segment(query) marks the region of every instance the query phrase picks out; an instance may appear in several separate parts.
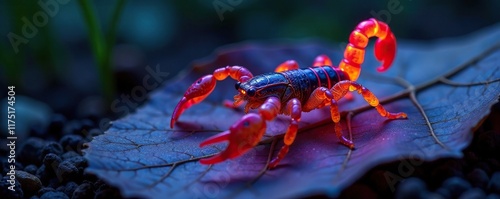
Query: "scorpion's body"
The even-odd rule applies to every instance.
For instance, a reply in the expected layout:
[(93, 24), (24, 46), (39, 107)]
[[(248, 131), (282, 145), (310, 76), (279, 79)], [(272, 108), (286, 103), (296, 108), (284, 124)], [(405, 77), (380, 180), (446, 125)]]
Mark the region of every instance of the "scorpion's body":
[[(283, 139), (284, 144), (275, 158), (269, 164), (270, 169), (275, 167), (284, 157), (288, 153), (289, 147), (295, 140), (302, 111), (306, 112), (329, 105), (332, 120), (335, 125), (334, 131), (340, 142), (352, 149), (355, 144), (342, 135), (342, 128), (339, 122), (341, 118), (338, 107), (337, 101), (344, 97), (349, 91), (357, 91), (372, 106), (377, 110), (380, 115), (389, 119), (406, 118), (406, 113), (390, 113), (380, 104), (376, 96), (366, 88), (355, 82), (359, 76), (362, 64), (364, 60), (365, 49), (368, 43), (368, 38), (375, 37), (379, 38), (375, 44), (375, 57), (384, 63), (378, 70), (383, 71), (389, 68), (395, 57), (396, 41), (394, 36), (386, 24), (375, 19), (370, 19), (360, 23), (350, 35), (349, 42), (344, 53), (344, 57), (338, 66), (333, 66), (330, 59), (325, 55), (318, 56), (314, 62), (312, 67), (300, 69), (296, 61), (292, 60), (285, 61), (276, 68), (274, 73), (269, 73), (255, 76), (247, 69), (241, 66), (228, 66), (216, 69), (213, 73), (200, 78), (188, 88), (183, 97), (174, 109), (169, 127), (174, 128), (174, 124), (182, 113), (191, 106), (201, 102), (214, 90), (216, 83), (229, 77), (237, 81), (236, 87), (238, 94), (234, 96), (234, 103), (225, 105), (236, 107), (246, 102), (245, 110), (246, 114), (226, 131), (213, 136), (200, 143), (200, 147), (224, 141), (229, 141), (227, 149), (216, 155), (199, 161), (203, 164), (213, 164), (237, 157), (241, 155), (259, 143), (266, 130), (266, 122), (275, 119), (279, 113), (289, 115), (291, 119), (290, 125), (287, 129)], [(255, 112), (248, 113), (249, 109), (259, 109)]]
[[(245, 82), (236, 84), (236, 89), (241, 89), (246, 92), (244, 93), (255, 92), (254, 96), (259, 96), (259, 98), (254, 98), (253, 101), (264, 101), (269, 97), (274, 96), (278, 98), (282, 104), (285, 104), (292, 99), (297, 98), (302, 104), (306, 104), (306, 103), (315, 89), (321, 87), (330, 88), (337, 83), (343, 80), (347, 80), (347, 75), (337, 67), (329, 66), (317, 67), (303, 68), (281, 72), (275, 72), (258, 75)], [(302, 111), (306, 112), (311, 111), (303, 109)], [(247, 107), (250, 108), (258, 108), (256, 107)]]

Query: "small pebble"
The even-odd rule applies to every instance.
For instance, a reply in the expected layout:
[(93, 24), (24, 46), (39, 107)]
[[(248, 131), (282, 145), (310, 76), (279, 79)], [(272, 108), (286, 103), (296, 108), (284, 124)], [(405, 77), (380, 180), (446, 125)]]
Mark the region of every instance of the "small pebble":
[(83, 182), (85, 183), (83, 183), (77, 187), (75, 191), (73, 192), (72, 199), (80, 199), (89, 198), (93, 198), (94, 196), (93, 186), (89, 183)]
[(40, 198), (41, 199), (69, 199), (69, 197), (65, 194), (62, 192), (57, 191), (53, 191), (51, 192), (47, 192), (43, 194)]
[(27, 164), (31, 164), (40, 165), (41, 161), (40, 156), (41, 151), (44, 147), (45, 140), (38, 138), (32, 137), (27, 139), (21, 147), (20, 150), (19, 156), (19, 161), (27, 165)]
[(25, 171), (31, 174), (36, 175), (36, 173), (38, 169), (38, 167), (36, 165), (32, 164), (29, 165), (24, 168), (24, 172)]
[(418, 178), (413, 177), (403, 180), (397, 188), (395, 194), (395, 198), (410, 199), (416, 199), (427, 198), (428, 192), (425, 182)]
[(55, 168), (52, 170), (55, 170), (59, 165), (62, 161), (62, 159), (57, 155), (53, 153), (46, 154), (43, 160), (43, 164), (44, 164), (46, 168)]
[(87, 160), (81, 156), (74, 156), (70, 158), (65, 160), (65, 161), (69, 162), (75, 166), (75, 167), (80, 168), (87, 167)]
[(54, 192), (55, 190), (54, 188), (50, 187), (44, 187), (39, 190), (38, 191), (37, 195), (40, 196), (41, 196), (46, 193), (49, 192)]
[(52, 173), (53, 175), (53, 172), (48, 172), (45, 171), (46, 169), (45, 165), (41, 165), (36, 172), (36, 176), (42, 181), (42, 184), (46, 184), (46, 182), (50, 179), (51, 175), (50, 174)]
[(78, 153), (80, 153), (82, 148), (83, 142), (84, 144), (83, 137), (81, 137), (83, 136), (70, 134), (71, 135), (66, 135), (61, 138), (59, 142), (62, 147), (63, 147), (64, 151), (75, 151)]
[(24, 171), (16, 171), (16, 175), (15, 173), (16, 178), (19, 182), (20, 183), (23, 190), (26, 195), (30, 196), (37, 193), (38, 190), (42, 188), (42, 184), (39, 178), (34, 175)]
[(491, 178), (487, 188), (489, 192), (493, 193), (500, 194), (500, 172), (498, 171), (494, 173)]
[(482, 199), (486, 197), (486, 195), (482, 189), (478, 188), (473, 188), (466, 191), (460, 195), (459, 199)]
[(59, 187), (60, 186), (61, 186), (62, 181), (60, 181), (62, 180), (56, 177), (53, 177), (49, 179), (47, 183), (47, 186), (50, 187), (51, 187), (55, 189)]
[(56, 172), (57, 177), (61, 180), (59, 181), (66, 182), (72, 180), (77, 176), (78, 176), (79, 171), (77, 167), (74, 166), (71, 162), (67, 161), (63, 161), (59, 166)]
[(41, 157), (45, 157), (47, 154), (52, 153), (53, 153), (59, 156), (60, 155), (63, 153), (63, 150), (61, 145), (57, 142), (50, 141), (50, 142), (46, 144), (43, 148), (41, 152)]
[(69, 182), (65, 184), (67, 185), (62, 186), (61, 190), (57, 190), (62, 192), (65, 193), (68, 197), (72, 197), (73, 193), (77, 188), (79, 185), (76, 183), (72, 181)]
[(442, 188), (443, 187), (449, 190), (451, 194), (451, 198), (456, 198), (462, 194), (462, 193), (471, 188), (471, 186), (469, 182), (460, 177), (452, 177), (443, 182)]
[(476, 168), (467, 175), (467, 179), (471, 184), (474, 187), (478, 187), (483, 189), (486, 188), (487, 185), (489, 180), (488, 174), (483, 170), (478, 168)]

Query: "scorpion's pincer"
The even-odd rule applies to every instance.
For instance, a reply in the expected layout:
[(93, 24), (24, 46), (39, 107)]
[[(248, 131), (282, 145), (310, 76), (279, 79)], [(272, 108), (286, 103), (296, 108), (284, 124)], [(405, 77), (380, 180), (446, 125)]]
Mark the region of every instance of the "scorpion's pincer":
[(193, 105), (199, 103), (205, 99), (214, 89), (216, 85), (216, 80), (213, 75), (207, 75), (201, 78), (200, 78), (189, 87), (175, 108), (171, 118), (170, 128), (173, 128), (174, 124), (182, 113), (187, 109)]
[(213, 144), (221, 142), (228, 141), (229, 143), (226, 149), (218, 154), (214, 156), (200, 160), (200, 163), (205, 164), (213, 164), (221, 162), (227, 159), (231, 159), (239, 156), (246, 152), (258, 144), (265, 132), (266, 126), (264, 119), (263, 120), (259, 114), (251, 113), (246, 115), (237, 122), (230, 127), (228, 131), (223, 132), (213, 136), (200, 143), (200, 147), (202, 147)]

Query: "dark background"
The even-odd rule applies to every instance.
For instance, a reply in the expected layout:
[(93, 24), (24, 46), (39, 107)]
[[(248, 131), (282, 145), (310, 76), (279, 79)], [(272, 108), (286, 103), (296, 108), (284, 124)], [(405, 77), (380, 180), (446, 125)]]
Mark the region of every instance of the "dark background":
[[(227, 0), (167, 1), (156, 0), (140, 1), (126, 1), (117, 25), (116, 42), (110, 55), (113, 76), (104, 77), (115, 82), (114, 92), (105, 94), (92, 51), (88, 31), (81, 8), (76, 0), (61, 1), (53, 16), (49, 16), (46, 25), (36, 27), (37, 31), (32, 38), (26, 38), (28, 43), (19, 45), (16, 53), (7, 34), (12, 33), (23, 37), (23, 27), (26, 23), (25, 18), (32, 23), (37, 13), (45, 10), (39, 5), (58, 0), (26, 1), (7, 0), (0, 2), (0, 85), (3, 89), (10, 85), (15, 85), (19, 118), (28, 118), (20, 119), (19, 132), (23, 131), (21, 126), (43, 125), (49, 121), (45, 119), (53, 113), (60, 113), (69, 118), (80, 118), (90, 116), (101, 117), (106, 116), (114, 119), (124, 115), (110, 112), (110, 104), (125, 94), (130, 94), (134, 86), (140, 86), (149, 66), (154, 69), (157, 65), (172, 78), (182, 69), (189, 67), (192, 61), (208, 56), (217, 48), (227, 44), (249, 40), (270, 41), (276, 39), (286, 39), (297, 40), (309, 38), (319, 38), (327, 42), (346, 43), (349, 34), (359, 22), (374, 17), (388, 23), (398, 40), (418, 40), (424, 42), (435, 39), (463, 35), (498, 22), (500, 18), (500, 2), (483, 0), (439, 1), (394, 0), (372, 1), (285, 1)], [(111, 27), (110, 20), (117, 1), (91, 1), (103, 33)], [(112, 95), (111, 99), (105, 99), (106, 94)], [(136, 109), (135, 103), (130, 109)], [(6, 90), (0, 96), (5, 96)]]

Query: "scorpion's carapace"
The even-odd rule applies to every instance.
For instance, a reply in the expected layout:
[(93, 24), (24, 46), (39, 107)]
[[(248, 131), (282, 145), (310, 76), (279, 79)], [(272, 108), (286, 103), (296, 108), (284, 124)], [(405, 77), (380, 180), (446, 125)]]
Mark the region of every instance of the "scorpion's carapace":
[[(185, 109), (202, 101), (214, 90), (216, 83), (229, 77), (237, 81), (235, 87), (238, 92), (234, 97), (234, 101), (232, 105), (225, 104), (231, 107), (237, 107), (246, 101), (245, 110), (247, 114), (230, 127), (228, 131), (212, 136), (201, 143), (200, 147), (226, 141), (230, 142), (225, 150), (214, 156), (200, 160), (201, 164), (214, 164), (240, 156), (258, 144), (265, 132), (266, 126), (266, 121), (270, 121), (276, 118), (279, 113), (291, 116), (291, 122), (284, 136), (284, 144), (277, 155), (269, 164), (269, 168), (274, 168), (286, 155), (297, 134), (301, 113), (327, 106), (330, 107), (331, 118), (335, 125), (333, 131), (339, 139), (340, 143), (352, 149), (355, 144), (342, 135), (342, 128), (339, 123), (341, 118), (338, 107), (337, 102), (351, 91), (356, 91), (372, 106), (377, 110), (380, 115), (389, 119), (406, 118), (406, 113), (390, 113), (380, 104), (376, 96), (366, 88), (355, 82), (359, 76), (367, 44), (370, 37), (378, 37), (375, 46), (375, 56), (382, 64), (377, 71), (384, 71), (389, 68), (395, 58), (396, 43), (394, 35), (386, 24), (375, 19), (370, 19), (360, 23), (349, 37), (349, 43), (344, 53), (344, 57), (338, 67), (332, 65), (331, 59), (324, 55), (317, 56), (312, 67), (300, 69), (296, 61), (292, 60), (285, 61), (276, 68), (274, 73), (254, 76), (248, 69), (240, 66), (228, 66), (217, 69), (212, 74), (204, 76), (191, 85), (175, 108), (170, 123), (171, 129)], [(247, 113), (251, 109), (258, 109), (257, 112)]]

